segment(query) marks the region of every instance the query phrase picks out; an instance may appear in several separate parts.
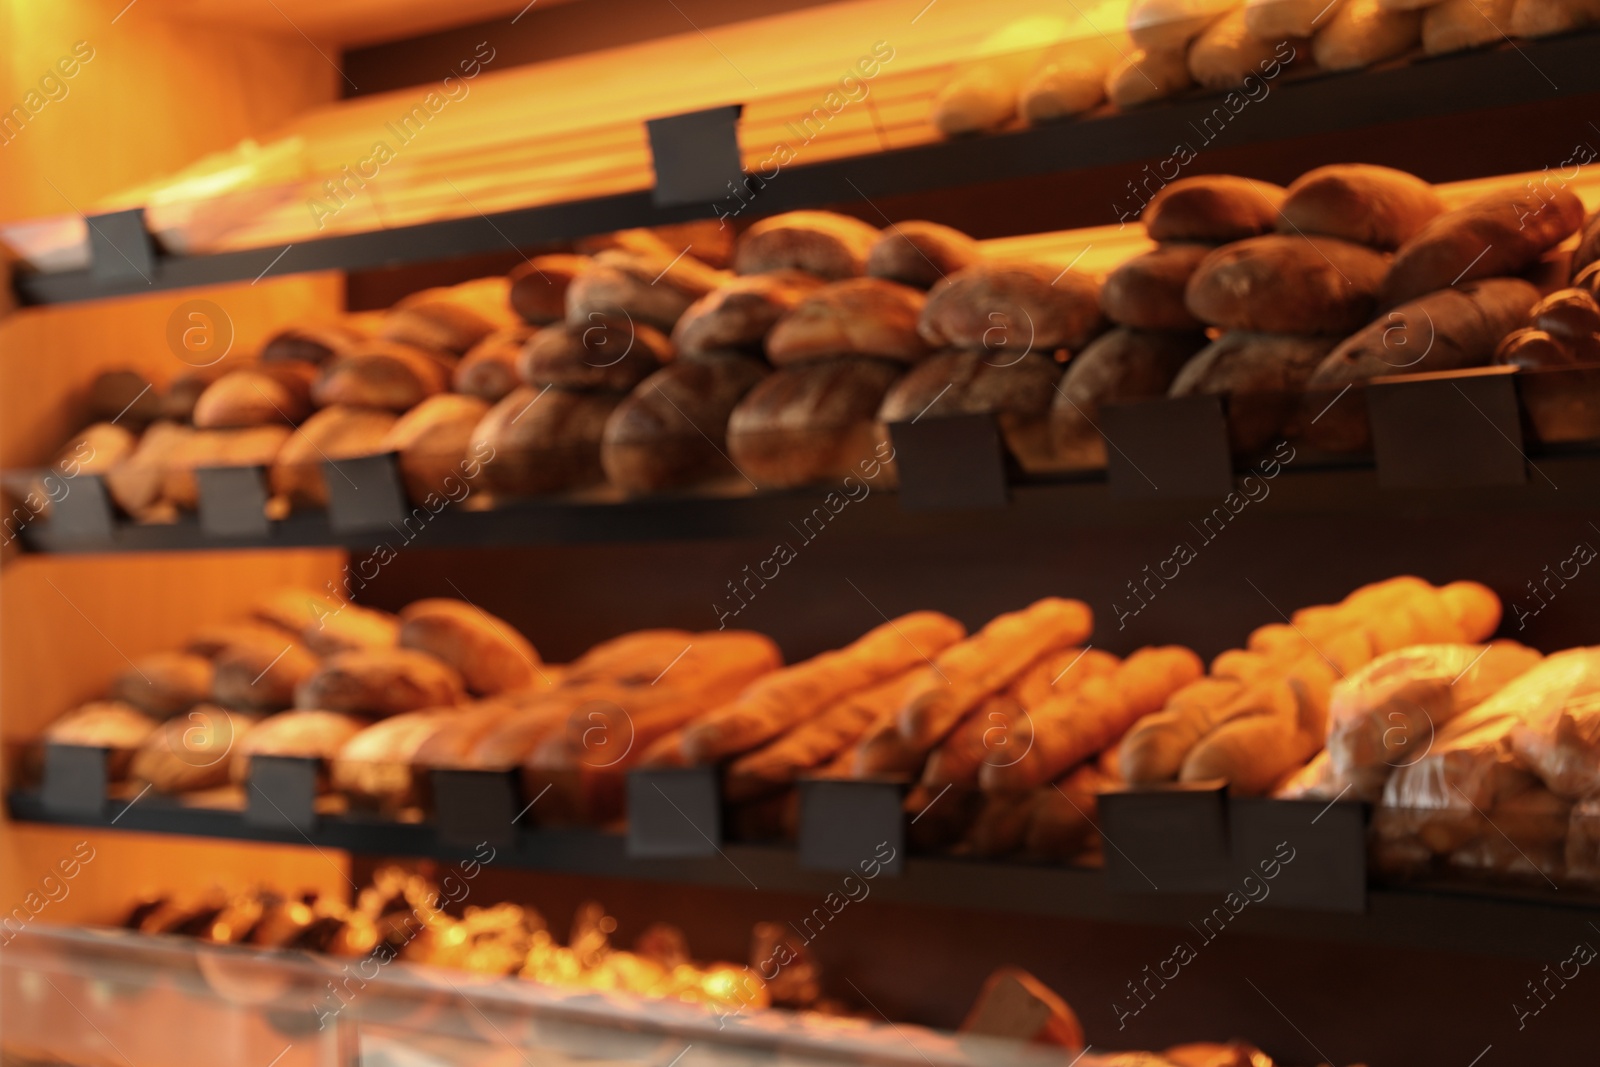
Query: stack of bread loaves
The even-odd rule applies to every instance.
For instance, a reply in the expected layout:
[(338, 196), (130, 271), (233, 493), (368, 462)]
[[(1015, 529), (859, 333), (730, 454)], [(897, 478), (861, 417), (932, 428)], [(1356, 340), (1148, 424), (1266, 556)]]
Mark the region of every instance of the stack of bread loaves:
[(1520, 367), (1518, 393), (1536, 440), (1545, 444), (1593, 439), (1600, 424), (1600, 286), (1600, 264), (1591, 261), (1600, 251), (1600, 213), (1591, 218), (1573, 261), (1572, 286), (1555, 291), (1539, 301), (1529, 314), (1528, 325), (1507, 335), (1496, 350), (1494, 363)]

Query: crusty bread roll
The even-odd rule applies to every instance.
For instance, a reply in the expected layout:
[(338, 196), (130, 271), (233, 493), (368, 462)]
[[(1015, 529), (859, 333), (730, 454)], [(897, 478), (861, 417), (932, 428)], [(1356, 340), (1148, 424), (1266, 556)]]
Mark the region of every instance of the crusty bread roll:
[(162, 420), (151, 424), (141, 435), (133, 452), (104, 475), (107, 488), (114, 501), (127, 512), (137, 516), (162, 501), (168, 466), (182, 449), (194, 431), (189, 427)]
[(1567, 187), (1543, 190), (1508, 185), (1433, 219), (1400, 248), (1390, 265), (1381, 296), (1388, 307), (1464, 281), (1515, 274), (1533, 265), (1545, 252), (1575, 232), (1585, 219), (1582, 201)]
[(591, 264), (590, 256), (557, 253), (533, 257), (513, 269), (508, 276), (509, 284), (508, 300), (512, 309), (527, 325), (542, 326), (562, 321), (566, 312), (566, 293), (573, 279)]
[(1230, 397), (1227, 413), (1232, 451), (1242, 454), (1253, 452), (1285, 432), (1307, 382), (1331, 350), (1340, 342), (1338, 337), (1273, 334), (1228, 330), (1192, 358), (1173, 379), (1169, 396), (1216, 395)]
[(1422, 40), (1425, 54), (1440, 55), (1490, 44), (1505, 39), (1501, 27), (1511, 25), (1516, 0), (1444, 0), (1424, 10), (1422, 28)]
[(851, 355), (884, 358), (913, 364), (929, 352), (916, 327), (926, 299), (917, 289), (879, 278), (854, 278), (827, 284), (808, 294), (776, 323), (766, 338), (766, 352), (772, 364), (779, 365)]
[(1106, 79), (1116, 54), (1101, 49), (1083, 46), (1081, 42), (1074, 42), (1070, 46), (1052, 51), (1023, 82), (1019, 91), (1019, 110), (1026, 123), (1035, 124), (1072, 116), (1088, 111), (1100, 105), (1106, 98)]
[(769, 273), (735, 277), (690, 305), (673, 328), (672, 343), (679, 356), (688, 357), (703, 353), (735, 350), (759, 353), (766, 335), (777, 321), (807, 294), (823, 284), (821, 278), (795, 270), (777, 270)]
[(319, 656), (325, 657), (343, 652), (395, 647), (400, 629), (399, 619), (390, 613), (350, 603), (342, 603), (334, 610), (304, 625), (299, 634), (306, 647)]
[(306, 416), (308, 408), (306, 399), (299, 397), (279, 379), (259, 369), (244, 369), (227, 373), (208, 386), (196, 401), (192, 414), (194, 425), (201, 429), (228, 429), (278, 423), (295, 424)]
[(541, 661), (533, 646), (510, 624), (466, 602), (444, 598), (432, 598), (415, 601), (400, 612), (399, 646), (428, 653), (458, 671), (469, 691), (482, 697), (534, 686)]
[(770, 370), (760, 361), (733, 353), (707, 354), (691, 359), (678, 360), (647, 378), (609, 414), (604, 431), (600, 456), (609, 482), (631, 492), (653, 492), (736, 472), (726, 453), (727, 422), (734, 407)]
[(1195, 331), (1204, 326), (1185, 305), (1185, 288), (1194, 271), (1211, 250), (1208, 245), (1196, 243), (1166, 243), (1126, 261), (1107, 275), (1100, 292), (1101, 306), (1108, 318), (1122, 325), (1146, 330)]
[(1536, 38), (1563, 33), (1600, 22), (1600, 0), (1514, 0), (1508, 32), (1514, 36)]
[(1128, 34), (1136, 46), (1143, 49), (1182, 49), (1220, 18), (1236, 7), (1241, 0), (1135, 0), (1128, 9), (1127, 24)]
[(447, 390), (453, 368), (449, 362), (434, 352), (388, 339), (359, 343), (324, 365), (312, 391), (312, 399), (318, 408), (338, 404), (360, 407), (374, 407), (402, 413), (428, 396)]
[(526, 326), (515, 326), (491, 333), (471, 349), (455, 367), (452, 376), (452, 386), (456, 392), (480, 398), (490, 403), (500, 400), (520, 383), (516, 368), (518, 357), (533, 331)]
[(664, 333), (643, 322), (615, 316), (598, 318), (582, 325), (558, 324), (539, 330), (529, 338), (517, 360), (517, 369), (523, 383), (537, 387), (556, 386), (573, 389), (600, 389), (624, 393), (673, 359), (673, 350)]
[(1250, 0), (1245, 0), (1245, 23), (1250, 32), (1259, 37), (1275, 41), (1290, 38), (1309, 37), (1329, 18), (1342, 0)]
[(164, 719), (183, 712), (209, 698), (212, 688), (213, 667), (211, 661), (201, 656), (179, 652), (163, 652), (142, 656), (114, 678), (107, 692), (110, 699), (127, 703), (155, 717)]
[(350, 323), (337, 321), (304, 323), (283, 329), (269, 337), (261, 349), (260, 358), (263, 362), (290, 360), (318, 365), (325, 362), (365, 339), (365, 333)]
[(1318, 66), (1325, 70), (1344, 70), (1357, 69), (1401, 55), (1418, 45), (1421, 34), (1421, 15), (1419, 11), (1387, 10), (1379, 6), (1379, 0), (1344, 0), (1337, 10), (1323, 20), (1312, 41), (1312, 54)]
[(1202, 87), (1218, 90), (1230, 89), (1243, 85), (1249, 75), (1259, 75), (1262, 66), (1275, 58), (1276, 42), (1258, 35), (1248, 28), (1244, 7), (1236, 7), (1204, 29), (1189, 47), (1187, 58), (1189, 70), (1195, 82)]
[(1099, 425), (1102, 404), (1164, 396), (1178, 371), (1206, 342), (1205, 334), (1115, 328), (1095, 339), (1070, 361), (1053, 397), (1050, 418), (1053, 463), (1067, 469), (1104, 467), (1107, 449)]
[(1336, 164), (1310, 170), (1291, 184), (1279, 211), (1277, 228), (1280, 233), (1330, 236), (1382, 250), (1397, 249), (1443, 210), (1443, 203), (1428, 183), (1405, 172), (1366, 164)]
[(464, 462), (473, 433), (490, 408), (489, 403), (477, 397), (444, 392), (428, 398), (395, 421), (383, 440), (380, 451), (397, 453), (400, 472), (408, 497), (415, 502), (423, 502), (433, 495), (459, 501), (468, 479)]
[(1190, 241), (1216, 243), (1232, 242), (1271, 232), (1274, 228), (1280, 206), (1286, 194), (1283, 188), (1269, 183), (1225, 175), (1205, 175), (1173, 181), (1156, 192), (1144, 209), (1141, 217), (1149, 237), (1159, 242)]
[(931, 357), (890, 386), (877, 415), (882, 424), (959, 414), (993, 413), (1008, 449), (1026, 470), (1049, 468), (1050, 449), (1048, 415), (1060, 369), (1050, 357), (1030, 352), (987, 355), (980, 352), (947, 351)]
[(541, 390), (524, 386), (511, 393), (487, 412), (473, 431), (468, 451), (483, 459), (481, 477), (492, 490), (516, 494), (538, 494), (592, 483), (601, 479), (600, 446), (607, 418), (622, 398), (618, 394), (579, 391), (548, 386)]
[(229, 769), (232, 781), (242, 784), (249, 781), (251, 756), (258, 755), (330, 760), (353, 737), (368, 725), (368, 721), (352, 715), (319, 709), (289, 711), (260, 720), (233, 745)]
[(1222, 328), (1276, 333), (1346, 334), (1371, 320), (1387, 265), (1384, 257), (1370, 249), (1334, 238), (1268, 235), (1237, 242), (1209, 253), (1194, 272), (1186, 287), (1186, 305), (1200, 320)]
[(410, 648), (353, 650), (330, 657), (295, 687), (295, 707), (357, 713), (380, 717), (428, 707), (441, 707), (461, 703), (465, 696), (462, 677), (456, 670), (433, 655)]
[(95, 701), (83, 705), (61, 716), (48, 725), (42, 733), (42, 740), (49, 743), (118, 749), (136, 749), (159, 727), (157, 721), (130, 705), (117, 701)]
[(823, 211), (795, 211), (759, 220), (741, 235), (735, 248), (734, 267), (738, 274), (756, 274), (788, 269), (800, 270), (832, 281), (864, 274), (868, 253), (879, 235), (876, 228), (858, 219)]
[(875, 474), (879, 466), (872, 458), (892, 455), (876, 429), (875, 417), (885, 394), (904, 366), (885, 360), (845, 358), (803, 363), (780, 369), (756, 385), (736, 406), (728, 419), (728, 454), (737, 468), (760, 487), (790, 487), (852, 474), (863, 476), (862, 465), (870, 463)]
[(500, 325), (460, 292), (447, 288), (421, 290), (404, 298), (385, 315), (380, 331), (381, 339), (430, 351), (448, 353), (459, 358)]
[(964, 233), (938, 223), (913, 220), (890, 225), (871, 246), (866, 263), (866, 275), (925, 290), (929, 289), (944, 277), (979, 262), (983, 256), (979, 244)]
[(380, 409), (334, 405), (322, 409), (303, 422), (286, 440), (274, 459), (270, 474), (271, 491), (297, 505), (324, 507), (327, 503), (327, 490), (323, 475), (323, 462), (330, 460), (342, 460), (384, 451), (384, 438), (396, 421), (393, 413)]
[(198, 483), (194, 471), (200, 467), (223, 466), (270, 466), (290, 435), (290, 428), (284, 424), (228, 430), (195, 431), (176, 444), (169, 457), (163, 493), (167, 501), (179, 508), (193, 510), (198, 505)]
[(1109, 69), (1106, 78), (1105, 91), (1108, 99), (1119, 108), (1127, 109), (1177, 94), (1191, 87), (1193, 83), (1188, 67), (1185, 46), (1170, 49), (1135, 49)]
[(1087, 275), (1035, 262), (982, 263), (948, 276), (931, 290), (918, 327), (925, 340), (933, 346), (992, 351), (1049, 353), (1059, 348), (1078, 349), (1098, 332), (1101, 324), (1096, 281)]
[(702, 263), (688, 255), (649, 257), (618, 251), (606, 251), (596, 256), (590, 266), (573, 279), (566, 292), (566, 322), (580, 329), (593, 325), (596, 321), (624, 316), (630, 321), (670, 332), (677, 320), (691, 304), (727, 280), (729, 276)]
[(254, 716), (209, 705), (201, 705), (178, 717), (170, 719), (150, 734), (133, 756), (129, 773), (136, 782), (146, 782), (158, 792), (169, 795), (225, 786), (230, 778), (230, 756), (233, 746), (258, 722)]
[(211, 698), (215, 703), (230, 709), (270, 711), (293, 706), (296, 687), (317, 669), (317, 658), (295, 639), (286, 635), (276, 650), (269, 644), (243, 644), (231, 646), (215, 656)]

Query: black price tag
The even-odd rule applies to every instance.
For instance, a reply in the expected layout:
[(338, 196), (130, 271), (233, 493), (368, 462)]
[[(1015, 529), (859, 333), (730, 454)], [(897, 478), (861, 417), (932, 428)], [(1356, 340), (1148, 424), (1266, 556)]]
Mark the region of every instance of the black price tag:
[(516, 821), (521, 814), (522, 804), (517, 771), (508, 771), (434, 768), (430, 773), (434, 818), (440, 840), (448, 844), (470, 847), (485, 842), (497, 847), (511, 847), (516, 840)]
[(815, 869), (856, 872), (862, 870), (862, 864), (881, 860), (884, 871), (896, 875), (902, 873), (905, 850), (904, 784), (894, 781), (827, 779), (804, 779), (799, 782), (800, 817), (798, 835), (799, 865)]
[(1229, 801), (1229, 824), (1236, 883), (1250, 874), (1267, 887), (1268, 896), (1259, 901), (1265, 906), (1292, 909), (1363, 913), (1367, 904), (1367, 805), (1358, 801), (1286, 800), (1244, 796)]
[(1004, 508), (1008, 502), (1004, 445), (992, 414), (941, 416), (894, 423), (889, 426), (899, 477), (899, 497), (902, 507), (911, 510), (978, 508)]
[(1219, 891), (1227, 888), (1231, 867), (1226, 809), (1226, 783), (1203, 782), (1117, 790), (1099, 795), (1099, 811), (1107, 880), (1112, 889), (1123, 892), (1168, 892), (1185, 893)]
[(108, 490), (100, 476), (81, 473), (69, 479), (53, 469), (41, 471), (40, 479), (47, 493), (54, 489), (62, 494), (58, 498), (51, 494), (49, 528), (54, 539), (64, 544), (110, 543), (114, 532), (114, 512)]
[(197, 468), (199, 522), (203, 532), (210, 537), (264, 537), (270, 530), (266, 512), (268, 493), (265, 468), (258, 466), (223, 466)]
[(1456, 371), (1378, 378), (1366, 390), (1379, 483), (1382, 488), (1464, 487), (1525, 484), (1528, 476), (1518, 403), (1514, 384), (1516, 368), (1495, 366)]
[(330, 526), (337, 532), (359, 532), (375, 530), (393, 530), (401, 526), (408, 517), (408, 506), (395, 452), (340, 460), (328, 460), (323, 463), (323, 475), (327, 490)]
[(1108, 480), (1112, 493), (1121, 497), (1223, 497), (1233, 489), (1233, 475), (1227, 424), (1221, 396), (1198, 395), (1185, 397), (1159, 398), (1104, 405), (1099, 412), (1099, 427), (1106, 441)]
[(92, 278), (125, 280), (135, 278), (150, 282), (155, 271), (155, 246), (145, 222), (144, 208), (135, 208), (121, 211), (86, 217), (91, 255), (90, 272)]
[(658, 206), (711, 203), (726, 197), (745, 180), (736, 128), (743, 104), (717, 107), (680, 115), (647, 120), (646, 126), (655, 172), (653, 202)]
[(247, 802), (244, 814), (245, 821), (253, 825), (281, 829), (296, 829), (307, 833), (316, 827), (317, 817), (315, 808), (320, 770), (320, 760), (315, 758), (254, 755), (250, 759), (250, 776)]
[(40, 799), (47, 810), (65, 815), (98, 817), (104, 814), (107, 797), (110, 749), (99, 747), (46, 743), (45, 748), (44, 773)]
[(635, 857), (683, 857), (717, 855), (722, 838), (720, 792), (716, 768), (709, 767), (640, 769), (627, 773), (628, 855)]

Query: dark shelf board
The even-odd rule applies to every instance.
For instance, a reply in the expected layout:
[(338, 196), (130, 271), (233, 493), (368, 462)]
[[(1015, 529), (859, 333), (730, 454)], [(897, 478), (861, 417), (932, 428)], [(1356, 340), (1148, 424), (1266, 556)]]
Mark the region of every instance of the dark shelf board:
[[(1431, 58), (1417, 58), (1370, 70), (1336, 74), (1283, 74), (1271, 87), (1271, 106), (1256, 104), (1212, 134), (1205, 123), (1222, 106), (1223, 94), (1200, 92), (1128, 112), (1002, 132), (787, 168), (759, 194), (750, 211), (756, 215), (1054, 174), (1166, 158), (1179, 140), (1198, 139), (1196, 150), (1336, 134), (1379, 125), (1539, 103), (1600, 92), (1600, 65), (1592, 61), (1600, 35), (1591, 32)], [(712, 204), (659, 208), (648, 190), (620, 194), (248, 250), (196, 255), (158, 254), (148, 277), (97, 277), (87, 270), (19, 275), (16, 289), (24, 304), (69, 303), (313, 271), (361, 269), (446, 260), (516, 247), (531, 248), (624, 228), (658, 225), (714, 216)], [(1483, 145), (1484, 172), (1496, 173), (1494, 147)], [(1104, 222), (1116, 222), (1110, 204)]]

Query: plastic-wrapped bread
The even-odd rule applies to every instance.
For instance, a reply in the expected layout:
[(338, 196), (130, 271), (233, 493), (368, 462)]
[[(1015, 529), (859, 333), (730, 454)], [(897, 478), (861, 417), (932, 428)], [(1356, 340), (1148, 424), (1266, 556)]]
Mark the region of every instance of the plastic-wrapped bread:
[(1572, 806), (1566, 837), (1565, 866), (1568, 879), (1591, 889), (1600, 888), (1600, 795), (1578, 801)]
[(1323, 20), (1312, 41), (1312, 55), (1319, 67), (1326, 70), (1346, 70), (1357, 69), (1401, 55), (1418, 45), (1421, 35), (1421, 12), (1388, 10), (1380, 6), (1379, 0), (1345, 0), (1334, 13)]
[(1131, 108), (1175, 95), (1191, 87), (1193, 83), (1188, 67), (1185, 48), (1181, 47), (1173, 49), (1136, 49), (1111, 68), (1106, 77), (1105, 93), (1108, 99), (1120, 108)]
[(1244, 9), (1246, 27), (1258, 37), (1274, 40), (1311, 36), (1320, 25), (1327, 19), (1342, 0), (1250, 0), (1246, 0)]
[(1584, 677), (1574, 683), (1563, 699), (1544, 702), (1511, 729), (1511, 746), (1518, 758), (1541, 778), (1547, 787), (1557, 795), (1571, 799), (1600, 794), (1600, 650), (1589, 649), (1590, 666)]

